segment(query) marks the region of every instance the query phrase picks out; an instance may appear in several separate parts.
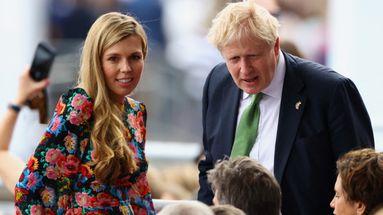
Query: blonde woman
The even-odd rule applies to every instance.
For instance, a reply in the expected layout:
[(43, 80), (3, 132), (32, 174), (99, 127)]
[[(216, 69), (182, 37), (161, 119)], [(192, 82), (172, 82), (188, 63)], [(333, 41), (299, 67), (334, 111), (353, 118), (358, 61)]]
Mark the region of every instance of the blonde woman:
[(146, 111), (145, 105), (127, 96), (134, 90), (140, 80), (144, 65), (144, 60), (147, 54), (147, 38), (143, 28), (133, 17), (114, 12), (101, 15), (92, 26), (85, 41), (82, 53), (78, 85), (61, 96), (57, 104), (54, 115), (34, 154), (30, 159), (20, 178), (15, 190), (15, 201), (17, 213), (26, 214), (52, 213), (62, 214), (155, 214), (146, 175), (148, 165), (145, 157)]

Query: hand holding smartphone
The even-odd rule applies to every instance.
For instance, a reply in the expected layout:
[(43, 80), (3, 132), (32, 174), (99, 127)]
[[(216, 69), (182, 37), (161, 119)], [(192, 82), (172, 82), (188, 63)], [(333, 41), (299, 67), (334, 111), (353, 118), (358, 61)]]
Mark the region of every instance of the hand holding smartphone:
[[(35, 52), (30, 71), (30, 75), (34, 81), (39, 81), (48, 78), (51, 66), (52, 66), (56, 53), (55, 49), (46, 43), (40, 42), (37, 47)], [(47, 123), (48, 119), (48, 107), (47, 102), (48, 104), (47, 92), (44, 88), (40, 94), (31, 100), (27, 101), (28, 106), (32, 109), (38, 109), (39, 113), (39, 119), (40, 123)]]

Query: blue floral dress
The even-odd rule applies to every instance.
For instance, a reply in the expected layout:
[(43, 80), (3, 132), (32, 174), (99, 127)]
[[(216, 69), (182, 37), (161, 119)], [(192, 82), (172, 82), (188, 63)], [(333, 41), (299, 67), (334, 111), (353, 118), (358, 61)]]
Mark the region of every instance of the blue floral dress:
[(127, 97), (125, 98), (123, 119), (126, 129), (126, 135), (127, 143), (134, 153), (138, 168), (133, 174), (118, 179), (115, 185), (102, 184), (96, 180), (91, 166), (93, 147), (90, 141), (90, 132), (92, 124), (92, 100), (82, 88), (75, 88), (60, 97), (53, 117), (37, 148), (31, 157), (18, 182), (15, 189), (16, 214), (133, 214), (138, 215), (155, 214), (146, 175), (148, 165), (144, 154), (146, 127), (146, 110), (145, 105)]

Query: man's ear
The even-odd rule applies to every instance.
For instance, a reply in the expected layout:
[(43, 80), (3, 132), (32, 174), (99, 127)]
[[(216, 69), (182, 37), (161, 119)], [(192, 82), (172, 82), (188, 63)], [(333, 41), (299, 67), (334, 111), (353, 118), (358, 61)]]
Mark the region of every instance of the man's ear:
[(273, 47), (275, 55), (278, 55), (279, 53), (280, 45), (280, 41), (279, 37), (278, 37), (275, 42), (274, 45), (274, 47)]
[(364, 213), (366, 209), (366, 205), (364, 203), (360, 202), (356, 202), (355, 204), (354, 202), (354, 206), (358, 215), (360, 215), (364, 214)]

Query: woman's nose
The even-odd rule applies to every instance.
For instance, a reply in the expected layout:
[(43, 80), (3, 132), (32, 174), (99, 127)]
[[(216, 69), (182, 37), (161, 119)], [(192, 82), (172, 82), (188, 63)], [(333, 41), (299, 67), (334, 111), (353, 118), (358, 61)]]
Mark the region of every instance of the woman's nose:
[(129, 72), (131, 71), (131, 67), (129, 61), (127, 60), (125, 60), (121, 62), (120, 69), (121, 72)]

